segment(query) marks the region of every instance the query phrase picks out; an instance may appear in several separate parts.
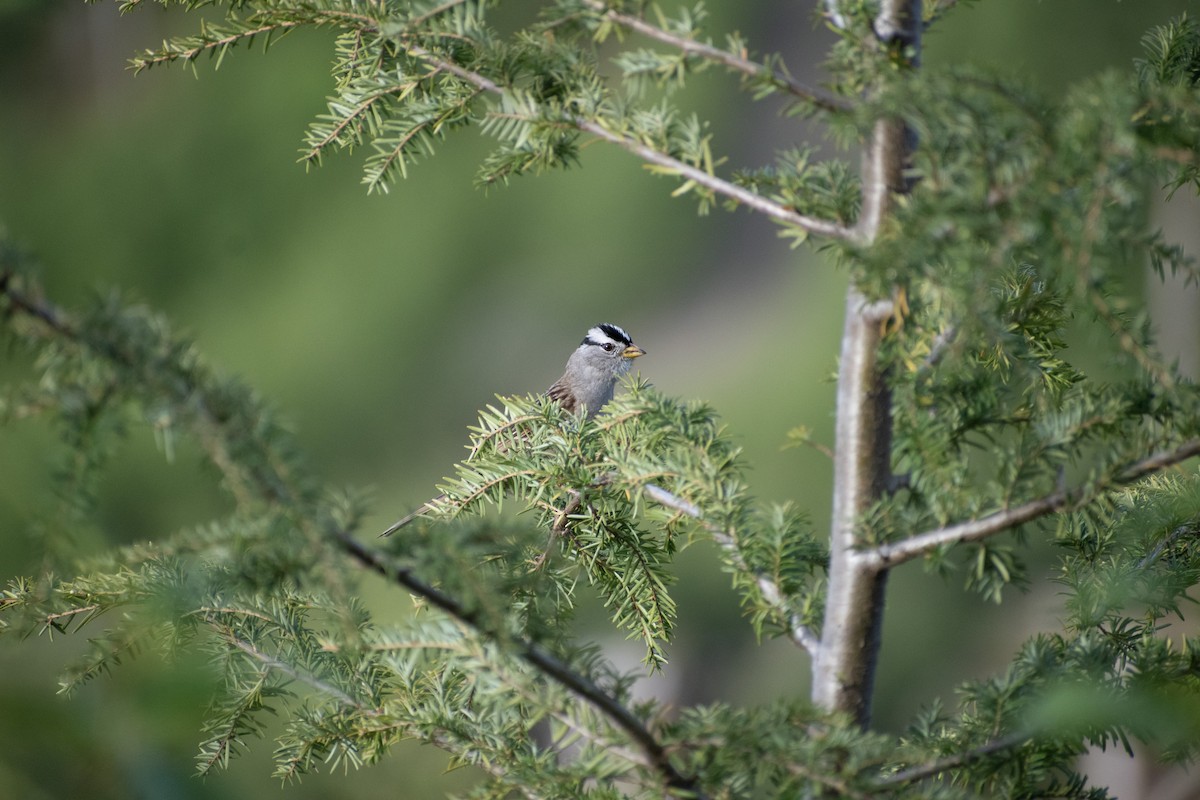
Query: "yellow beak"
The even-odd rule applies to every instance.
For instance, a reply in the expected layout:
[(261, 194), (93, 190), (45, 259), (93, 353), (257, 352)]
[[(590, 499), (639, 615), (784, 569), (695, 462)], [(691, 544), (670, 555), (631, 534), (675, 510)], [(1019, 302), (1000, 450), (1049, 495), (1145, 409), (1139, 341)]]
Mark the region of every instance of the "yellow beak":
[(634, 344), (630, 344), (624, 348), (621, 355), (625, 358), (632, 359), (645, 355), (646, 351)]

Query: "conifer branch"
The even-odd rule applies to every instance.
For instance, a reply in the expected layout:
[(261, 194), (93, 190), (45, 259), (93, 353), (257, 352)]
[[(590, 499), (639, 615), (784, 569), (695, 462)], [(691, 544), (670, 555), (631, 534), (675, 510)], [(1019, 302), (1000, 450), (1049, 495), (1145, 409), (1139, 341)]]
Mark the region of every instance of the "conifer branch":
[(665, 153), (629, 137), (611, 131), (596, 121), (579, 118), (569, 118), (568, 122), (576, 128), (620, 147), (646, 161), (661, 167), (734, 202), (782, 223), (793, 225), (811, 233), (837, 239), (849, 239), (852, 234), (851, 230), (833, 221), (800, 214), (790, 207), (718, 177), (706, 171), (685, 163)]
[(853, 107), (845, 99), (809, 86), (793, 78), (786, 70), (774, 69), (745, 57), (690, 38), (683, 37), (647, 22), (639, 17), (623, 13), (609, 7), (601, 0), (583, 0), (583, 4), (599, 14), (604, 18), (647, 37), (676, 48), (688, 55), (694, 55), (722, 65), (732, 70), (754, 78), (766, 76), (772, 84), (818, 108), (831, 112), (846, 111)]
[(413, 84), (393, 84), (370, 93), (352, 109), (333, 125), (325, 135), (313, 141), (309, 148), (301, 156), (301, 161), (317, 161), (326, 148), (340, 139), (347, 129), (355, 125), (363, 118), (373, 105), (390, 95), (402, 96), (412, 88)]
[[(800, 214), (789, 207), (695, 167), (630, 137), (610, 130), (597, 121), (577, 116), (563, 115), (563, 124), (620, 147), (649, 163), (653, 164), (741, 205), (783, 223), (793, 225), (811, 233), (838, 239), (849, 239), (852, 234), (850, 229), (833, 221)], [(410, 54), (444, 70), (488, 93), (502, 97), (507, 93), (502, 87), (487, 77), (445, 59), (418, 45), (411, 45), (406, 49)]]
[[(831, 220), (800, 214), (791, 207), (687, 163), (625, 134), (611, 130), (596, 120), (566, 113), (560, 121), (565, 125), (616, 145), (668, 173), (786, 225), (790, 225), (812, 234), (838, 239), (852, 238), (852, 229)], [(204, 52), (223, 51), (241, 41), (307, 24), (333, 24), (368, 32), (379, 32), (380, 22), (367, 15), (328, 9), (305, 9), (304, 18), (269, 22), (256, 27), (192, 39), (190, 46), (173, 46), (135, 60), (134, 65), (139, 70), (158, 64), (179, 60), (191, 63)], [(477, 71), (469, 69), (413, 41), (408, 34), (394, 34), (407, 54), (472, 85), (480, 91), (502, 98), (510, 94), (504, 87)], [(800, 85), (782, 73), (772, 73), (774, 80), (783, 80), (790, 93), (798, 93), (818, 106), (845, 111), (837, 99)], [(707, 58), (716, 58), (722, 51), (641, 23), (647, 30), (636, 28), (649, 36), (651, 30), (677, 45), (685, 45)], [(721, 63), (749, 74), (760, 74), (768, 68), (725, 52)], [(333, 142), (338, 131), (338, 126), (320, 138)], [(394, 149), (393, 158), (398, 157), (407, 141), (401, 141)], [(381, 178), (387, 174), (387, 162), (376, 172)], [(621, 23), (639, 21), (619, 14)], [(434, 11), (438, 13), (456, 4), (448, 3)], [(303, 155), (307, 160), (315, 157), (311, 149)], [(469, 100), (456, 104), (454, 111), (465, 105)]]
[(186, 63), (194, 61), (207, 52), (214, 52), (233, 47), (242, 42), (252, 43), (255, 38), (279, 32), (287, 32), (307, 23), (304, 21), (296, 21), (278, 21), (252, 28), (232, 32), (199, 42), (191, 46), (167, 50), (153, 54), (147, 54), (132, 60), (133, 69), (138, 72), (159, 65), (179, 61)]
[(1158, 452), (1132, 464), (1109, 478), (1072, 489), (1060, 488), (1044, 496), (986, 516), (922, 533), (898, 542), (885, 544), (859, 552), (856, 556), (862, 567), (872, 570), (885, 569), (924, 555), (936, 549), (956, 544), (981, 540), (1058, 511), (1079, 506), (1113, 486), (1127, 485), (1200, 454), (1200, 439), (1192, 439), (1174, 448)]
[(671, 508), (697, 520), (729, 555), (737, 568), (754, 574), (757, 586), (764, 599), (786, 619), (789, 637), (797, 645), (805, 649), (814, 660), (818, 657), (820, 646), (819, 638), (790, 608), (778, 584), (765, 574), (751, 569), (741, 555), (736, 538), (729, 532), (706, 520), (700, 508), (655, 484), (644, 484), (643, 491), (653, 500), (663, 506)]
[[(1163, 736), (1139, 718), (1190, 693), (1177, 679), (1195, 672), (1195, 656), (1160, 633), (1195, 584), (1200, 554), (1188, 546), (1200, 514), (1196, 478), (1161, 474), (1200, 454), (1195, 392), (1153, 350), (1148, 321), (1119, 295), (1121, 259), (1147, 249), (1158, 272), (1193, 267), (1182, 248), (1146, 231), (1138, 188), (1156, 176), (1148, 158), (1177, 162), (1176, 186), (1197, 176), (1194, 89), (1199, 33), (1190, 19), (1157, 31), (1137, 86), (1104, 78), (1063, 96), (1064, 112), (1012, 83), (933, 75), (914, 81), (924, 28), (963, 0), (816, 0), (839, 31), (829, 92), (793, 80), (779, 54), (749, 53), (736, 33), (714, 42), (688, 16), (656, 22), (645, 1), (555, 0), (539, 22), (488, 21), (489, 0), (161, 0), (204, 15), (199, 36), (174, 38), (135, 65), (212, 57), (304, 27), (336, 29), (335, 92), (305, 138), (306, 159), (371, 142), (365, 183), (384, 187), (452, 130), (475, 123), (500, 143), (478, 173), (481, 184), (578, 160), (581, 143), (614, 144), (709, 207), (742, 205), (782, 224), (785, 237), (838, 239), (851, 271), (839, 372), (832, 525), (827, 549), (789, 505), (753, 512), (738, 453), (709, 408), (631, 391), (615, 401), (613, 417), (577, 422), (543, 398), (487, 415), (446, 494), (418, 510), (440, 521), (513, 496), (537, 517), (566, 563), (531, 574), (524, 534), (494, 538), (490, 526), (455, 529), (452, 542), (412, 552), (421, 568), (355, 540), (363, 504), (353, 495), (326, 500), (266, 407), (238, 380), (221, 380), (154, 314), (108, 302), (78, 316), (56, 308), (6, 269), (9, 250), (0, 240), (0, 321), (35, 354), (33, 373), (0, 396), (0, 417), (56, 416), (70, 457), (65, 510), (83, 516), (95, 507), (95, 479), (136, 411), (164, 444), (181, 427), (206, 455), (236, 506), (229, 517), (81, 564), (76, 579), (20, 579), (0, 593), (0, 631), (72, 633), (109, 610), (123, 611), (63, 684), (73, 688), (153, 645), (205, 645), (228, 670), (201, 748), (202, 771), (224, 763), (280, 704), (290, 716), (274, 757), (282, 776), (381, 759), (401, 736), (434, 743), (499, 778), (476, 793), (530, 797), (625, 793), (696, 800), (714, 795), (883, 797), (963, 791), (992, 796), (1090, 792), (1070, 765), (1081, 744)], [(989, 536), (1069, 514), (1060, 577), (1068, 595), (1062, 634), (1035, 637), (1001, 676), (964, 685), (957, 710), (921, 713), (909, 743), (868, 727), (887, 577), (892, 567), (964, 542), (979, 550), (968, 584), (990, 594), (1023, 577), (1014, 556)], [(683, 709), (669, 725), (631, 696), (634, 675), (611, 675), (595, 649), (561, 645), (580, 574), (615, 608), (614, 623), (643, 634), (655, 655), (671, 640), (670, 558), (697, 533), (716, 542), (756, 627), (781, 628), (812, 656), (812, 703), (774, 703), (742, 710), (719, 704)], [(668, 91), (700, 68), (727, 70), (742, 89), (863, 134), (861, 170), (801, 147), (778, 154), (775, 166), (716, 177), (706, 125), (675, 96), (656, 104), (637, 93), (652, 78)], [(372, 612), (345, 589), (348, 571), (373, 571), (433, 608), (402, 631), (371, 629)], [(1109, 385), (1060, 356), (1081, 314), (1138, 368), (1136, 381)], [(1058, 708), (1033, 735), (1004, 725), (1059, 683), (1099, 692), (1101, 709)], [(610, 89), (586, 30), (637, 40), (608, 62), (626, 71), (627, 84)], [(1185, 725), (1162, 751), (1194, 756), (1197, 733)], [(997, 272), (1028, 257), (1017, 281), (990, 292)], [(1082, 459), (1097, 465), (1069, 483), (1052, 469)], [(982, 438), (996, 445), (982, 465), (963, 453)], [(919, 163), (912, 160), (915, 129), (930, 139)], [(923, 175), (930, 189), (905, 199), (912, 175)], [(545, 748), (530, 726), (548, 723), (554, 740)], [(462, 573), (483, 562), (483, 586)]]
[[(500, 642), (514, 648), (522, 659), (598, 710), (629, 737), (645, 755), (649, 765), (661, 775), (668, 787), (686, 797), (705, 800), (706, 796), (697, 788), (695, 779), (684, 775), (671, 763), (668, 751), (633, 712), (589, 678), (577, 672), (560, 659), (535, 642), (515, 637), (503, 637)], [(444, 612), (488, 636), (499, 637), (498, 633), (489, 629), (478, 613), (415, 575), (410, 569), (390, 563), (383, 555), (363, 545), (346, 532), (339, 530), (333, 534), (343, 550), (365, 567), (419, 595)]]
[(304, 684), (321, 693), (329, 696), (346, 706), (370, 713), (361, 703), (342, 690), (312, 675), (299, 670), (287, 663), (263, 652), (250, 643), (240, 638), (231, 630), (210, 620), (211, 624), (226, 642), (268, 668), (282, 673), (292, 679)]
[(0, 278), (0, 296), (7, 298), (12, 308), (17, 310), (44, 323), (56, 333), (69, 339), (77, 339), (77, 333), (71, 324), (61, 316), (53, 306), (30, 297), (13, 286), (13, 273), (7, 270)]
[(953, 769), (965, 766), (988, 756), (1015, 748), (1030, 740), (1030, 735), (1022, 733), (1018, 733), (1002, 737), (975, 748), (931, 761), (927, 763), (907, 768), (879, 779), (874, 786), (875, 790), (885, 790), (890, 788), (923, 780)]
[[(239, 466), (219, 434), (221, 423), (213, 412), (211, 400), (194, 379), (177, 388), (178, 395), (172, 398), (182, 406), (189, 407), (196, 415), (200, 443), (214, 464), (230, 482), (227, 486), (242, 507), (252, 503), (257, 494), (274, 502), (292, 498), (294, 493), (287, 487), (286, 480), (289, 470), (278, 452), (270, 448), (264, 448), (263, 456), (273, 469), (267, 470), (253, 470)], [(56, 335), (93, 351), (113, 363), (129, 369), (145, 369), (148, 365), (136, 363), (131, 353), (122, 352), (112, 342), (87, 338), (51, 304), (31, 297), (13, 286), (10, 279), (0, 280), (0, 297), (7, 298), (12, 308), (41, 321)]]

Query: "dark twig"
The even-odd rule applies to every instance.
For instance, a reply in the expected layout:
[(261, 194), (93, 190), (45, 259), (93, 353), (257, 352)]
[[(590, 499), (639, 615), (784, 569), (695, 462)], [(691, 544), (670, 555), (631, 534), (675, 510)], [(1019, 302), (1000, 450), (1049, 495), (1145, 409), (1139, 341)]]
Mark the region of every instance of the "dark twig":
[[(631, 711), (593, 681), (575, 671), (560, 659), (535, 642), (517, 638), (507, 638), (508, 642), (525, 661), (597, 709), (630, 737), (646, 757), (647, 763), (661, 775), (674, 793), (698, 800), (703, 800), (707, 797), (698, 789), (695, 779), (679, 772), (671, 762), (667, 750)], [(478, 613), (463, 605), (460, 601), (421, 579), (412, 570), (390, 563), (384, 555), (363, 545), (346, 532), (338, 530), (333, 535), (343, 550), (363, 566), (419, 595), (437, 608), (486, 635), (498, 635), (488, 629)]]

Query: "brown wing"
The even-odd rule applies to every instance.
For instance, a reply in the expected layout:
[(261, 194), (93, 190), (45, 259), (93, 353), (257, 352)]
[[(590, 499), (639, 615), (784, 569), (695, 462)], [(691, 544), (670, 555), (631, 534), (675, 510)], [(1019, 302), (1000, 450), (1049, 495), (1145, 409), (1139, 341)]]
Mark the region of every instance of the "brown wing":
[(561, 379), (552, 385), (546, 392), (547, 396), (559, 403), (568, 411), (572, 412), (576, 410), (576, 398)]

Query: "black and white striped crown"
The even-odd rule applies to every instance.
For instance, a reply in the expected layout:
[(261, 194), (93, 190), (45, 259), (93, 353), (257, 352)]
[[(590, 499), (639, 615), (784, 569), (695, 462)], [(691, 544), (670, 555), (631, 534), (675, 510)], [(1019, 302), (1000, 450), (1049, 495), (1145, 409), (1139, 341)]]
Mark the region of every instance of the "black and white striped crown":
[(610, 323), (601, 323), (589, 329), (582, 343), (600, 346), (607, 344), (615, 344), (623, 347), (632, 344), (632, 339), (621, 327)]

